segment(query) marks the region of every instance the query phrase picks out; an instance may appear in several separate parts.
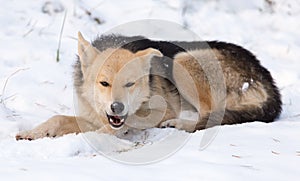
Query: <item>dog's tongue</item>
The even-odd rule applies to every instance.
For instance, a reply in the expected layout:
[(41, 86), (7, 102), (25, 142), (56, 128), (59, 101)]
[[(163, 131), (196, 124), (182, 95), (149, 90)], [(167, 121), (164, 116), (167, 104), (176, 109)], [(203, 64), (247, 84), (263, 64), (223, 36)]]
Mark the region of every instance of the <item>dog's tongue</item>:
[(121, 119), (117, 116), (115, 116), (113, 120), (114, 123), (119, 124), (121, 121)]
[(128, 115), (123, 116), (117, 115), (108, 115), (107, 113), (107, 115), (109, 122), (113, 129), (117, 129), (121, 128), (124, 123), (127, 116)]
[(119, 120), (122, 119), (118, 116), (112, 116), (116, 119)]

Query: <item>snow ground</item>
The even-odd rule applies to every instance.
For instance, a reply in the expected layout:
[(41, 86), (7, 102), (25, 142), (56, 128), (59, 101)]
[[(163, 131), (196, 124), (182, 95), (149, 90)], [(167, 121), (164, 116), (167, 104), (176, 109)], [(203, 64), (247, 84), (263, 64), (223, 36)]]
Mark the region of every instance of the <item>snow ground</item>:
[[(203, 0), (199, 1), (169, 0), (152, 0), (142, 1), (134, 0), (129, 2), (113, 0), (109, 1), (55, 0), (43, 9), (50, 14), (41, 12), (46, 0), (36, 1), (32, 0), (22, 1), (12, 0), (1, 3), (0, 23), (2, 27), (0, 34), (0, 100), (0, 180), (7, 180), (122, 180), (255, 180), (296, 180), (300, 178), (300, 82), (300, 63), (298, 59), (300, 50), (300, 2), (296, 0), (272, 0), (276, 3), (271, 5), (265, 0), (242, 1), (234, 0)], [(125, 152), (123, 146), (112, 147), (107, 141), (117, 141), (130, 149), (135, 146), (131, 143), (118, 140), (112, 136), (89, 133), (76, 135), (72, 134), (56, 139), (47, 138), (34, 141), (15, 141), (14, 136), (18, 131), (32, 128), (55, 114), (74, 114), (72, 80), (72, 70), (77, 48), (77, 31), (81, 31), (87, 39), (93, 39), (98, 34), (104, 33), (121, 24), (149, 18), (171, 21), (185, 26), (203, 39), (228, 41), (239, 44), (252, 51), (272, 73), (283, 96), (283, 113), (278, 121), (268, 124), (258, 122), (220, 127), (215, 138), (205, 149), (201, 149), (200, 144), (208, 130), (202, 130), (190, 135), (181, 131), (169, 129), (161, 130), (155, 129), (149, 130), (145, 146)], [(114, 152), (114, 159), (129, 160), (130, 158), (151, 160), (155, 154), (165, 153), (164, 158), (153, 163), (136, 165), (117, 162), (100, 153), (99, 149), (105, 152)], [(169, 26), (164, 26), (149, 36), (156, 38), (161, 36), (167, 39), (193, 39), (183, 33), (176, 37), (170, 31)], [(68, 10), (61, 45), (60, 62), (56, 62), (56, 52), (60, 30), (64, 14), (64, 10)], [(99, 138), (102, 140), (96, 149), (89, 141)], [(183, 139), (177, 149), (170, 149), (179, 142), (175, 139)], [(170, 139), (161, 140), (171, 134)], [(97, 21), (103, 22), (100, 26)], [(134, 28), (134, 32), (140, 32)]]

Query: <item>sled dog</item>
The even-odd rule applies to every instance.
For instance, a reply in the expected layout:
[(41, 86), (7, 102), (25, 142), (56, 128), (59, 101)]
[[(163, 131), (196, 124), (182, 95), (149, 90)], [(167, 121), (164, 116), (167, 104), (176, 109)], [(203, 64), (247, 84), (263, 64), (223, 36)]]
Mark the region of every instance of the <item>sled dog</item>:
[(164, 128), (169, 127), (192, 132), (214, 126), (228, 124), (235, 124), (255, 121), (272, 122), (280, 115), (282, 102), (280, 94), (269, 71), (261, 65), (258, 59), (249, 51), (237, 45), (229, 43), (214, 41), (197, 41), (191, 42), (169, 41), (153, 41), (141, 36), (128, 37), (120, 35), (104, 35), (100, 36), (90, 43), (78, 32), (78, 57), (74, 67), (74, 85), (77, 98), (76, 103), (76, 116), (56, 115), (32, 130), (20, 132), (16, 137), (17, 140), (24, 139), (31, 140), (44, 137), (55, 137), (70, 133), (77, 133), (90, 131), (111, 134), (121, 137), (133, 130), (141, 130), (154, 127)]

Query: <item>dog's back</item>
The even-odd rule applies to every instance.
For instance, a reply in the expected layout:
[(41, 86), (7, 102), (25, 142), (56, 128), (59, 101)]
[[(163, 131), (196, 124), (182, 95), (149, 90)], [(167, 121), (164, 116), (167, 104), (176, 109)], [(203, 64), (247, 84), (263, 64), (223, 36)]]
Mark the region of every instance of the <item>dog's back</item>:
[[(123, 48), (135, 52), (149, 48), (154, 48), (160, 51), (165, 57), (152, 60), (152, 70), (149, 83), (152, 88), (152, 93), (164, 84), (168, 89), (164, 88), (163, 97), (173, 99), (177, 92), (198, 111), (202, 112), (201, 119), (195, 129), (201, 129), (219, 124), (231, 124), (255, 121), (271, 122), (279, 116), (281, 111), (281, 99), (280, 94), (269, 71), (266, 68), (262, 67), (260, 63), (252, 53), (239, 46), (228, 43), (213, 41), (208, 42), (202, 41), (195, 42), (163, 41), (153, 41), (140, 36), (129, 37), (113, 35), (101, 36), (92, 43), (98, 50), (102, 51), (108, 48)], [(207, 71), (203, 70), (203, 66), (208, 67), (208, 71), (212, 70), (209, 60), (210, 56), (217, 61), (221, 69), (225, 85), (226, 97), (222, 104), (225, 105), (223, 112), (217, 105), (222, 100), (216, 101), (211, 89), (211, 82), (207, 82)], [(195, 100), (194, 95), (185, 95), (183, 87), (182, 91), (178, 82), (174, 76), (174, 64), (178, 63), (186, 66), (187, 71), (192, 72), (190, 76), (202, 76), (202, 80), (195, 80), (198, 87), (199, 100)], [(191, 68), (193, 63), (190, 57), (191, 55), (196, 62), (197, 57), (203, 60), (202, 65), (197, 68)], [(217, 117), (224, 114), (224, 116), (221, 123), (217, 122), (207, 122), (209, 117)], [(169, 101), (174, 104), (178, 104), (178, 98)], [(192, 101), (200, 102), (202, 108), (197, 108), (197, 104)], [(210, 51), (208, 59), (204, 60), (206, 55)], [(217, 72), (210, 72), (209, 73), (214, 74)]]

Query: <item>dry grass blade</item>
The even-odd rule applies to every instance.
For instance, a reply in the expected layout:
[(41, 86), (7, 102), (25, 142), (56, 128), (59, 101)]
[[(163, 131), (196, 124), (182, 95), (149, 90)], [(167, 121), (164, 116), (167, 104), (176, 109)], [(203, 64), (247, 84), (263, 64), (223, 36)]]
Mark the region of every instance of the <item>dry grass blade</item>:
[(67, 14), (67, 9), (64, 14), (63, 22), (61, 28), (59, 38), (58, 46), (57, 50), (56, 61), (59, 62), (60, 58), (59, 59), (60, 49), (62, 36), (64, 27)]
[(243, 158), (240, 156), (236, 155), (232, 155), (232, 157), (237, 158)]
[(8, 75), (10, 76), (6, 78), (8, 79), (6, 79), (3, 87), (1, 96), (0, 103), (3, 103), (5, 99), (4, 98), (5, 91), (8, 83), (9, 79), (18, 73), (22, 71), (28, 70), (30, 68), (22, 68), (24, 69), (19, 69), (14, 72), (10, 75)]
[(280, 155), (280, 153), (279, 152), (271, 151), (272, 153), (276, 155)]

